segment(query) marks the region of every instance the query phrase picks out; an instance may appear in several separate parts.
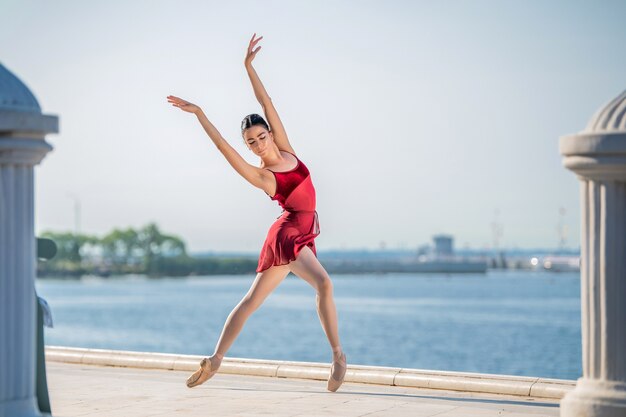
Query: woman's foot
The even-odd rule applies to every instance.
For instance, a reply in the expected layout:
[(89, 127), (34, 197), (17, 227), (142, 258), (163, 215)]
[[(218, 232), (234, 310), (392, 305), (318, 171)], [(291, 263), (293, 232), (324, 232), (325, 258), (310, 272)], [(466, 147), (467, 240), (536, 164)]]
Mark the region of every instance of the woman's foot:
[(222, 361), (214, 355), (214, 356), (207, 358), (203, 359), (200, 364), (200, 368), (189, 377), (186, 382), (186, 385), (190, 388), (194, 387), (203, 383), (215, 375)]
[(347, 368), (347, 363), (345, 354), (342, 351), (338, 354), (333, 355), (333, 362), (331, 368), (330, 375), (328, 381), (327, 389), (332, 392), (336, 392), (343, 382)]

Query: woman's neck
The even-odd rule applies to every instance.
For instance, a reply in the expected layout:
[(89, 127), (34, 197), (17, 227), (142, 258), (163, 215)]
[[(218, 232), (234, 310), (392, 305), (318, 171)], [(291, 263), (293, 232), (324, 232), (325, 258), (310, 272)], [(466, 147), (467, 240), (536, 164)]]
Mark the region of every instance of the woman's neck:
[(275, 146), (268, 151), (264, 157), (261, 157), (262, 162), (261, 167), (265, 168), (265, 167), (278, 165), (282, 163), (284, 159), (278, 148)]

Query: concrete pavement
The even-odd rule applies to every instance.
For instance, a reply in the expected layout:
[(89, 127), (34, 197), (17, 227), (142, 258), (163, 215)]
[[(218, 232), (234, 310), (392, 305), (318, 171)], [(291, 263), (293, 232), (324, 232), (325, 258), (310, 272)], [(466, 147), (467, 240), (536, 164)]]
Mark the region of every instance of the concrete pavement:
[(219, 373), (203, 385), (190, 389), (185, 386), (187, 371), (94, 365), (52, 361), (47, 363), (53, 417), (90, 416), (127, 417), (162, 416), (264, 416), (287, 417), (320, 416), (371, 417), (386, 416), (403, 417), (436, 416), (440, 417), (493, 416), (519, 417), (524, 416), (559, 416), (558, 399), (465, 392), (346, 382), (337, 393), (327, 393), (325, 381), (307, 379), (268, 377)]

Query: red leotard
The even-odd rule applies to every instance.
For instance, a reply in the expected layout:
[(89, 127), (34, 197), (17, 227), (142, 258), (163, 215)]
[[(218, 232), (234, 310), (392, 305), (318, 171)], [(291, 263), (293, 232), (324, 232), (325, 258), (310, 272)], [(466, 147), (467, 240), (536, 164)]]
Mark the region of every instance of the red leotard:
[(317, 216), (315, 190), (308, 169), (293, 153), (297, 163), (296, 167), (291, 170), (283, 172), (273, 172), (277, 183), (275, 195), (271, 199), (277, 201), (284, 210), (282, 214), (273, 224), (270, 228), (260, 254), (257, 272), (261, 272), (273, 266), (284, 265), (296, 259), (303, 246), (308, 246), (316, 254), (314, 239), (319, 233), (319, 225)]

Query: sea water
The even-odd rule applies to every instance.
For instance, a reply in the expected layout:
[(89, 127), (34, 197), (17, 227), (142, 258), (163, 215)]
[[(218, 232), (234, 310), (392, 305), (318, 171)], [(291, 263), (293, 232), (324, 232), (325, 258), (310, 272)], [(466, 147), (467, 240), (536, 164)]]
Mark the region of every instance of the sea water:
[[(349, 363), (356, 364), (574, 379), (581, 375), (580, 274), (519, 271), (491, 271), (486, 274), (392, 274), (336, 275), (332, 277), (339, 320), (339, 332)], [(253, 275), (150, 279), (141, 277), (70, 280), (45, 279), (36, 281), (37, 292), (48, 301), (53, 314), (54, 328), (46, 329), (45, 338), (48, 345), (205, 355), (212, 353), (228, 314), (245, 294), (254, 279)], [(315, 291), (304, 281), (290, 274), (249, 320), (226, 356), (265, 359), (326, 362), (331, 360), (331, 352), (317, 315)]]

